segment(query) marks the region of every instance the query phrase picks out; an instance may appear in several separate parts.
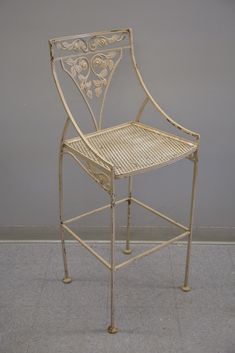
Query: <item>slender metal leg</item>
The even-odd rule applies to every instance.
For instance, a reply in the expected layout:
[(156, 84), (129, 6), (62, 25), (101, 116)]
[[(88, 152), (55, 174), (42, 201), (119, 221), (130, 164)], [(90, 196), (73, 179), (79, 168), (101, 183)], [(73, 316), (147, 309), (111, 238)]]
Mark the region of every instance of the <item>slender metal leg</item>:
[(115, 196), (114, 189), (111, 196), (111, 221), (112, 229), (111, 248), (111, 322), (107, 330), (110, 334), (115, 334), (119, 330), (115, 327), (114, 316), (114, 290), (115, 270)]
[(127, 223), (127, 231), (126, 242), (126, 246), (124, 250), (122, 251), (126, 254), (130, 254), (132, 253), (132, 249), (130, 248), (130, 244), (131, 226), (131, 205), (132, 187), (132, 178), (133, 177), (129, 176), (128, 181), (128, 206)]
[(185, 276), (184, 281), (184, 285), (180, 288), (185, 292), (189, 292), (191, 289), (188, 284), (189, 276), (189, 271), (191, 254), (192, 242), (192, 232), (193, 220), (194, 210), (195, 200), (196, 182), (198, 170), (198, 152), (196, 151), (194, 155), (194, 168), (192, 186), (191, 202), (190, 215), (190, 220), (189, 227), (190, 233), (188, 237), (187, 253), (186, 258)]
[(63, 213), (63, 155), (62, 151), (60, 151), (59, 160), (59, 202), (60, 222), (60, 235), (61, 239), (62, 251), (64, 267), (64, 274), (63, 283), (68, 284), (72, 282), (72, 280), (70, 276), (69, 277), (68, 269), (66, 252), (63, 229), (62, 229), (61, 223), (62, 225)]

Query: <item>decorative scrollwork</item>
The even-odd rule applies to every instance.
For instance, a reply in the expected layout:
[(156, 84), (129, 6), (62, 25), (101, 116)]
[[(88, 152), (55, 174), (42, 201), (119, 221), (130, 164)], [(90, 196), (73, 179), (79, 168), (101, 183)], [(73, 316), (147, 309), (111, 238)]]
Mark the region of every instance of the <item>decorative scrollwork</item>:
[[(93, 55), (89, 60), (86, 56), (73, 57), (69, 57), (63, 60), (63, 63), (67, 64), (69, 68), (65, 69), (70, 75), (77, 83), (82, 91), (89, 99), (93, 99), (93, 93), (98, 99), (103, 92), (109, 81), (109, 77), (115, 66), (115, 59), (118, 55), (116, 54), (120, 53), (120, 49), (115, 51), (113, 51), (102, 53), (97, 53)], [(94, 79), (90, 78), (91, 71), (94, 75)]]
[(87, 161), (86, 166), (89, 172), (94, 178), (105, 190), (110, 191), (111, 189), (111, 179), (109, 174), (106, 174), (102, 169), (102, 171), (96, 166), (92, 163), (88, 162)]
[(71, 52), (71, 50), (84, 53), (97, 50), (97, 48), (101, 47), (102, 48), (110, 44), (121, 41), (125, 38), (126, 34), (126, 33), (121, 32), (123, 33), (118, 34), (114, 34), (110, 37), (102, 35), (97, 35), (90, 37), (87, 41), (83, 39), (79, 38), (74, 40), (71, 42), (64, 41), (60, 41), (56, 42), (56, 45), (57, 49), (70, 50)]
[(110, 44), (114, 44), (113, 43), (122, 41), (125, 38), (126, 34), (127, 33), (123, 33), (119, 34), (115, 34), (110, 37), (104, 36), (99, 35), (99, 36), (92, 36), (88, 44), (89, 49), (92, 51), (96, 50), (99, 47), (104, 47)]
[(99, 166), (99, 164), (98, 163), (88, 159), (80, 154), (76, 156), (76, 151), (75, 153), (70, 151), (71, 150), (66, 150), (62, 153), (64, 153), (69, 155), (76, 160), (82, 168), (86, 170), (95, 181), (100, 184), (101, 187), (105, 189), (108, 193), (111, 193), (112, 189), (111, 177), (111, 173), (103, 167)]

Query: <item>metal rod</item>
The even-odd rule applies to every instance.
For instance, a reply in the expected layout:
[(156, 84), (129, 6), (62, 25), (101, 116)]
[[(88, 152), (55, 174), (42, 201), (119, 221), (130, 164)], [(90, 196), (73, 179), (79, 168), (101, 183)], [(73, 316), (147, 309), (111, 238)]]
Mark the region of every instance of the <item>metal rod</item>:
[(182, 290), (186, 292), (190, 291), (190, 288), (188, 284), (189, 276), (189, 270), (191, 254), (192, 246), (192, 233), (193, 219), (195, 203), (196, 180), (197, 179), (198, 169), (198, 152), (195, 152), (193, 177), (192, 184), (191, 203), (190, 212), (189, 229), (190, 231), (188, 239), (187, 251), (186, 260), (185, 273), (184, 284), (182, 288)]
[[(63, 224), (67, 224), (74, 221), (82, 218), (86, 216), (92, 215), (93, 213), (100, 212), (106, 209), (111, 207), (110, 204), (106, 204), (108, 205), (105, 205), (101, 207), (87, 212), (72, 218), (64, 221)], [(120, 204), (126, 201), (128, 201), (128, 197), (126, 198), (121, 199), (117, 201), (116, 200), (116, 205)]]
[(150, 254), (162, 248), (163, 248), (168, 245), (188, 235), (189, 235), (190, 232), (188, 231), (185, 232), (169, 240), (158, 245), (153, 248), (142, 253), (128, 260), (127, 260), (116, 266), (116, 270), (117, 270), (133, 262)]
[(115, 259), (115, 215), (115, 196), (114, 191), (111, 196), (111, 225), (112, 229), (111, 248), (111, 325), (113, 328), (114, 324), (114, 279)]
[(132, 176), (129, 176), (128, 181), (128, 204), (127, 221), (127, 231), (126, 242), (126, 246), (124, 250), (125, 255), (126, 254), (130, 254), (132, 251), (130, 248), (131, 225), (130, 227), (131, 220), (131, 206), (132, 188)]
[(139, 122), (142, 114), (144, 110), (146, 105), (149, 101), (149, 98), (150, 97), (146, 96), (142, 104), (141, 105), (139, 110), (135, 119), (136, 122)]
[(132, 201), (148, 210), (162, 218), (179, 227), (180, 228), (188, 231), (189, 229), (189, 228), (183, 225), (160, 212), (154, 209), (147, 205), (132, 197)]
[(110, 305), (111, 303), (110, 312), (110, 324), (107, 329), (109, 333), (113, 334), (117, 332), (117, 328), (115, 327), (114, 314), (115, 310), (114, 303), (114, 295), (115, 275), (115, 205), (116, 207), (115, 199), (114, 174), (113, 172), (112, 179), (112, 187), (111, 200), (110, 198), (111, 204), (111, 225), (112, 231), (111, 244), (111, 288), (110, 286), (111, 294), (110, 292), (111, 296)]
[(123, 51), (120, 47), (119, 52), (120, 50), (120, 55), (118, 59), (113, 66), (113, 67), (107, 80), (107, 82), (105, 88), (103, 97), (101, 103), (99, 118), (98, 126), (98, 130), (101, 130), (102, 128), (103, 110), (107, 92), (113, 75), (115, 70), (119, 63), (122, 58), (123, 54)]
[(62, 252), (64, 268), (64, 275), (63, 282), (65, 283), (69, 283), (71, 282), (71, 278), (69, 276), (67, 258), (64, 236), (63, 230), (61, 225), (64, 211), (63, 210), (63, 143), (64, 139), (69, 123), (69, 118), (67, 118), (63, 130), (60, 143), (59, 158), (59, 175), (58, 179), (59, 185), (59, 207), (60, 227), (60, 233)]
[(52, 43), (54, 42), (68, 40), (81, 38), (94, 36), (101, 35), (109, 34), (110, 32), (115, 33), (124, 33), (129, 31), (129, 28), (124, 28), (122, 29), (117, 29), (106, 31), (93, 32), (89, 33), (85, 33), (77, 35), (74, 35), (66, 36), (57, 37), (50, 39), (51, 44)]
[(62, 227), (68, 231), (74, 238), (78, 240), (79, 243), (89, 251), (102, 263), (110, 270), (111, 268), (110, 264), (102, 257), (88, 245), (87, 245), (85, 241), (84, 241), (67, 226), (64, 224), (62, 224)]
[[(125, 46), (115, 47), (114, 47), (111, 49), (96, 50), (95, 53), (100, 54), (98, 53), (110, 52), (110, 50), (126, 49), (130, 49), (130, 45)], [(62, 59), (77, 57), (84, 56), (84, 53), (78, 54), (78, 53), (73, 55), (59, 56), (58, 56), (55, 58), (54, 59), (55, 62), (60, 60)], [(93, 53), (95, 52), (90, 52)]]

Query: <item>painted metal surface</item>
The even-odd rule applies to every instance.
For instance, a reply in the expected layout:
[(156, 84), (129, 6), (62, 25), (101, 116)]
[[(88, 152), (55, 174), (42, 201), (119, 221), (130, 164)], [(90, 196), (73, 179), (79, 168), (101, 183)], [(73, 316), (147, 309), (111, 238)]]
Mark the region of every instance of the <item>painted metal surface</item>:
[[(56, 38), (49, 40), (52, 73), (60, 97), (66, 112), (67, 117), (61, 139), (59, 154), (59, 196), (62, 252), (64, 264), (64, 283), (70, 283), (72, 279), (69, 275), (63, 231), (66, 231), (91, 253), (110, 271), (110, 294), (111, 300), (109, 333), (117, 333), (117, 328), (115, 321), (115, 273), (119, 269), (159, 250), (175, 241), (188, 237), (184, 285), (181, 289), (186, 292), (190, 290), (188, 282), (190, 259), (192, 243), (192, 231), (196, 181), (198, 165), (199, 134), (184, 127), (166, 114), (149, 92), (140, 73), (135, 60), (132, 29), (123, 29)], [(132, 195), (132, 175), (137, 174), (168, 165), (186, 157), (194, 163), (189, 226), (185, 226), (169, 217), (136, 199)], [(131, 254), (131, 204), (136, 203), (156, 215), (184, 230), (183, 233), (119, 264), (115, 260), (115, 231), (116, 227), (115, 220), (116, 205), (128, 202), (127, 225), (127, 234), (124, 254)], [(106, 96), (114, 71), (121, 60), (124, 51), (129, 51), (134, 69), (139, 82), (145, 93), (145, 97), (134, 120), (108, 129), (102, 129), (103, 112)], [(69, 219), (64, 219), (63, 210), (63, 159), (65, 155), (71, 156), (88, 174), (94, 180), (109, 194), (110, 200), (109, 204)], [(111, 216), (110, 263), (95, 251), (77, 234), (70, 228), (69, 224), (82, 218), (103, 210), (110, 208)], [(95, 128), (95, 132), (88, 134), (83, 134), (74, 117), (65, 98), (57, 73), (56, 66), (59, 62), (63, 70), (74, 82), (86, 104)], [(143, 112), (148, 103), (152, 104), (160, 113), (165, 120), (194, 140), (189, 140), (168, 133), (139, 122)], [(116, 200), (115, 189), (115, 180), (128, 177), (128, 197), (121, 200)], [(66, 139), (66, 133), (70, 123), (78, 135), (72, 139)], [(100, 101), (100, 108), (97, 116), (93, 108), (93, 100)]]

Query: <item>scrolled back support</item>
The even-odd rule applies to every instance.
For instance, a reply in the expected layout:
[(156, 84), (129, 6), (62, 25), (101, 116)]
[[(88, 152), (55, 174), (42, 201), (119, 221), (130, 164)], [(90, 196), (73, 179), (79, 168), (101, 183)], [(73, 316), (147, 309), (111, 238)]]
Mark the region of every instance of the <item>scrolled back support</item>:
[[(102, 128), (103, 112), (106, 96), (113, 74), (123, 55), (123, 49), (130, 48), (130, 42), (129, 29), (115, 30), (107, 32), (99, 32), (88, 34), (56, 38), (49, 40), (51, 56), (54, 67), (54, 71), (56, 71), (55, 66), (56, 62), (60, 62), (64, 72), (70, 76), (81, 95), (91, 115), (95, 130), (99, 130)], [(59, 81), (57, 76), (57, 83)]]
[[(95, 129), (101, 129), (102, 125), (103, 110), (106, 94), (112, 78), (112, 76), (116, 68), (122, 57), (122, 49), (120, 48), (104, 52), (94, 53), (92, 55), (80, 56), (70, 56), (63, 59), (60, 59), (63, 70), (69, 75), (79, 90), (85, 102), (92, 117)], [(97, 117), (93, 108), (94, 98), (100, 102), (100, 109)]]

